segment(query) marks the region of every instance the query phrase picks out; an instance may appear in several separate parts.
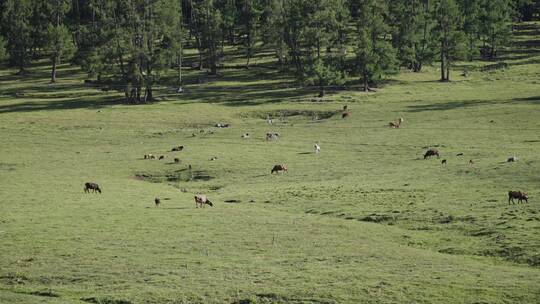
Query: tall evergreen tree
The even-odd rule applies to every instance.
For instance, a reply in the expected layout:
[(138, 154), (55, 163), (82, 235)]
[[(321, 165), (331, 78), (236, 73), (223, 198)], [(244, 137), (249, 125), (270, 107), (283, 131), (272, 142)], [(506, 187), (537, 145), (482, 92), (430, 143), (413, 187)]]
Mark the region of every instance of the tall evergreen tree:
[(31, 58), (31, 41), (30, 37), (31, 33), (30, 17), (32, 13), (32, 0), (5, 0), (3, 8), (2, 20), (4, 33), (6, 37), (10, 63), (18, 67), (19, 69), (19, 74), (24, 74)]
[(0, 63), (8, 58), (7, 48), (7, 44), (5, 40), (1, 35), (0, 38)]
[(511, 36), (512, 9), (510, 0), (482, 0), (482, 10), (480, 20), (480, 36), (482, 40), (482, 56), (485, 58), (491, 59), (495, 58), (499, 49), (508, 44)]
[(463, 20), (462, 28), (464, 33), (466, 37), (467, 49), (467, 59), (471, 62), (478, 53), (478, 41), (480, 38), (482, 5), (484, 0), (460, 0), (459, 3), (461, 9), (461, 13)]
[(390, 40), (390, 29), (385, 18), (387, 11), (387, 7), (385, 1), (371, 0), (359, 0), (356, 21), (357, 26), (355, 51), (356, 55), (356, 66), (362, 78), (363, 84), (363, 91), (370, 91), (370, 85), (379, 81), (385, 76), (396, 72), (395, 50), (392, 46)]
[(175, 33), (178, 29), (179, 14), (180, 10), (178, 0), (126, 0), (121, 2), (109, 0), (97, 0), (93, 8), (99, 19), (97, 28), (99, 35), (100, 44), (95, 48), (95, 52), (90, 52), (88, 62), (96, 63), (86, 66), (90, 71), (96, 74), (110, 77), (111, 81), (120, 82), (120, 86), (124, 88), (125, 97), (128, 102), (145, 102), (153, 100), (153, 86), (159, 79), (161, 71), (169, 67), (170, 57), (167, 51), (174, 40), (178, 37)]
[(453, 61), (464, 57), (464, 37), (463, 33), (460, 29), (461, 25), (461, 21), (460, 12), (455, 0), (438, 0), (435, 9), (434, 14), (437, 24), (435, 28), (438, 42), (439, 42), (440, 67), (441, 73), (441, 81), (450, 81), (450, 69)]
[(433, 6), (429, 0), (396, 0), (389, 2), (392, 15), (392, 24), (394, 28), (393, 37), (393, 44), (397, 50), (397, 57), (402, 65), (416, 72), (420, 72), (424, 64), (429, 64), (434, 60), (435, 50), (434, 40), (432, 36), (432, 32), (434, 27), (434, 22), (432, 15)]
[(47, 40), (46, 47), (50, 57), (52, 66), (51, 73), (51, 81), (52, 83), (56, 82), (57, 68), (58, 64), (64, 59), (70, 59), (74, 52), (73, 38), (68, 28), (64, 23), (65, 14), (71, 9), (71, 4), (70, 0), (53, 0), (49, 2), (51, 15), (50, 22), (47, 28)]

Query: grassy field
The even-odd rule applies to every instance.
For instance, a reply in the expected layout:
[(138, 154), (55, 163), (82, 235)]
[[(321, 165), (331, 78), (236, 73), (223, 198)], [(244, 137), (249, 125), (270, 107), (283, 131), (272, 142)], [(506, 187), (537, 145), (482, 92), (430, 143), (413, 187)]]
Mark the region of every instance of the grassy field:
[[(353, 90), (332, 92), (321, 102), (311, 102), (317, 92), (297, 88), (290, 78), (265, 67), (222, 70), (222, 77), (195, 84), (204, 74), (186, 70), (187, 92), (180, 95), (167, 85), (158, 90), (159, 103), (143, 105), (119, 105), (119, 94), (83, 87), (84, 72), (64, 64), (59, 74), (59, 84), (48, 85), (48, 63), (39, 61), (25, 79), (14, 75), (14, 70), (3, 68), (0, 72), (0, 303), (433, 303), (540, 303), (540, 28), (534, 24), (521, 24), (512, 49), (495, 62), (460, 63), (454, 70), (452, 83), (439, 83), (437, 67), (426, 68), (422, 73), (401, 73), (376, 92), (367, 94)], [(507, 191), (522, 190), (529, 192), (529, 204), (507, 204)], [(209, 195), (215, 206), (196, 210), (193, 195), (200, 192)], [(438, 159), (423, 160), (422, 153), (435, 146), (449, 163), (443, 166)], [(95, 180), (103, 188), (103, 194), (84, 194), (83, 183)], [(289, 165), (288, 173), (270, 175), (270, 168), (279, 162)], [(387, 123), (400, 117), (406, 119), (401, 129), (386, 128)], [(280, 132), (278, 141), (265, 141), (265, 133)], [(165, 160), (143, 160), (146, 153), (166, 156)], [(342, 106), (348, 105), (352, 117), (341, 119)], [(231, 123), (232, 128), (214, 129), (215, 123)], [(181, 152), (167, 152), (178, 144), (187, 147)], [(261, 54), (254, 64), (268, 62), (267, 54)], [(272, 127), (264, 121), (268, 114), (276, 118)], [(313, 143), (321, 143), (321, 154), (314, 154)], [(154, 207), (155, 196), (162, 198), (162, 207)], [(506, 163), (509, 156), (518, 156), (519, 162)], [(248, 140), (240, 137), (246, 132), (252, 134)]]

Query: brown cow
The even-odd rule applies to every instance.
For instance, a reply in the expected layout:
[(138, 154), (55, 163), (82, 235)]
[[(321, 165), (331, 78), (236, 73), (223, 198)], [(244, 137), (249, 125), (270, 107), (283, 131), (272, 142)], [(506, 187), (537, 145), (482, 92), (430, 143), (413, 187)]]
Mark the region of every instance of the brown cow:
[(277, 165), (276, 165), (272, 168), (271, 173), (271, 174), (275, 172), (277, 173), (281, 171), (286, 172), (288, 171), (288, 169), (286, 165), (284, 164), (279, 164)]
[(94, 183), (87, 182), (86, 184), (85, 182), (84, 192), (87, 193), (89, 193), (91, 189), (92, 191), (92, 192), (96, 193), (96, 191), (100, 193), (102, 192), (98, 184)]
[(400, 128), (400, 123), (399, 121), (397, 122), (389, 122), (389, 127), (392, 128)]
[(426, 151), (424, 155), (424, 159), (427, 159), (429, 157), (434, 156), (436, 155), (438, 159), (440, 157), (439, 152), (437, 149), (430, 149)]
[(349, 117), (350, 115), (350, 113), (348, 112), (343, 112), (342, 115), (343, 120), (344, 119)]
[(213, 203), (208, 199), (206, 195), (200, 194), (196, 194), (198, 195), (195, 195), (196, 208), (200, 207), (199, 206), (203, 209), (205, 205), (209, 205), (209, 206), (213, 207)]
[(159, 206), (161, 202), (160, 198), (156, 197), (155, 199), (155, 203), (156, 207), (160, 207)]
[(508, 202), (510, 205), (510, 202), (514, 203), (514, 199), (518, 199), (519, 204), (520, 203), (524, 200), (528, 203), (528, 194), (524, 192), (518, 191), (509, 191), (508, 194)]

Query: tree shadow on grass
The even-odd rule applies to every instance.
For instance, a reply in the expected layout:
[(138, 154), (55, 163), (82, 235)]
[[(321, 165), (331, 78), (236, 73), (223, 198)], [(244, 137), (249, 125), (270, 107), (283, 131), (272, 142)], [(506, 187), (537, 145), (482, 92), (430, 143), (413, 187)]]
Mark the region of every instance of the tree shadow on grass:
[(414, 105), (408, 106), (408, 112), (440, 111), (468, 108), (490, 105), (503, 104), (521, 103), (536, 104), (540, 104), (540, 96), (530, 96), (532, 97), (518, 98), (507, 100), (469, 100), (453, 101), (441, 103), (426, 104), (420, 105)]
[(5, 105), (0, 105), (0, 113), (30, 112), (39, 111), (69, 110), (76, 109), (94, 109), (96, 110), (115, 105), (121, 104), (120, 102), (121, 98), (114, 96), (104, 97), (97, 100), (92, 100), (77, 98), (73, 98), (65, 100), (59, 101), (35, 102), (24, 102)]
[(476, 100), (465, 100), (463, 101), (453, 101), (449, 102), (428, 104), (418, 105), (414, 105), (408, 106), (408, 112), (414, 112), (435, 111), (441, 111), (458, 109), (463, 108), (478, 107), (476, 106), (491, 105), (497, 103), (496, 101)]

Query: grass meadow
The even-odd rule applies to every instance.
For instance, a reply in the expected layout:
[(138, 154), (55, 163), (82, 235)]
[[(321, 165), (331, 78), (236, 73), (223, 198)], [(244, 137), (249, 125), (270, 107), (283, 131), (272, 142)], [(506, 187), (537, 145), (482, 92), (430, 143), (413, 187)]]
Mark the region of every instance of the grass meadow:
[[(224, 68), (220, 78), (209, 79), (202, 72), (185, 69), (186, 93), (176, 95), (174, 86), (158, 87), (157, 103), (129, 106), (119, 103), (121, 93), (101, 91), (83, 84), (86, 74), (76, 67), (63, 64), (57, 84), (48, 84), (49, 65), (44, 61), (37, 62), (24, 79), (6, 66), (0, 70), (0, 303), (239, 303), (540, 303), (540, 24), (521, 24), (512, 47), (495, 62), (461, 62), (454, 67), (451, 83), (439, 83), (436, 65), (418, 73), (401, 72), (372, 94), (353, 89), (332, 91), (321, 101), (314, 101), (317, 91), (300, 88), (287, 76), (265, 66), (271, 59), (271, 53), (260, 53), (249, 70)], [(507, 204), (508, 190), (528, 191), (529, 204)], [(195, 209), (193, 195), (205, 192), (214, 203), (214, 208)], [(82, 185), (90, 180), (100, 184), (103, 194), (84, 194)], [(427, 148), (438, 148), (442, 157), (424, 160), (422, 156)], [(288, 173), (269, 174), (272, 167), (280, 162), (288, 165)], [(402, 116), (405, 121), (400, 129), (387, 128), (387, 123)], [(265, 132), (280, 132), (279, 140), (266, 141)], [(165, 155), (165, 160), (144, 160), (143, 154)], [(342, 120), (341, 109), (346, 104), (352, 116)], [(186, 146), (182, 152), (168, 152), (178, 144)], [(231, 123), (231, 128), (214, 128), (215, 123)], [(314, 154), (314, 142), (321, 144), (321, 154)], [(154, 207), (154, 197), (161, 197), (161, 207)], [(272, 126), (266, 122), (267, 114), (275, 118)], [(506, 163), (511, 155), (519, 158), (518, 162)]]

